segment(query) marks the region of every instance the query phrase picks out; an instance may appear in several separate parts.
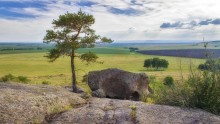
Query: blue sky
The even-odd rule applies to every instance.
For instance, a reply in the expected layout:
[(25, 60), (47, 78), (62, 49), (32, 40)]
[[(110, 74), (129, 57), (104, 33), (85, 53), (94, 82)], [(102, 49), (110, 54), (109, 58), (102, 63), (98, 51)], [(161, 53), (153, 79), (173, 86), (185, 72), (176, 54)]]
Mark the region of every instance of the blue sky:
[(67, 12), (77, 12), (80, 8), (84, 11), (95, 16), (96, 22), (93, 27), (98, 34), (112, 38), (116, 41), (137, 40), (183, 40), (200, 40), (204, 37), (208, 40), (220, 40), (220, 0), (0, 0), (0, 42), (42, 42), (46, 30), (51, 28), (51, 23), (53, 19), (57, 19), (59, 15)]

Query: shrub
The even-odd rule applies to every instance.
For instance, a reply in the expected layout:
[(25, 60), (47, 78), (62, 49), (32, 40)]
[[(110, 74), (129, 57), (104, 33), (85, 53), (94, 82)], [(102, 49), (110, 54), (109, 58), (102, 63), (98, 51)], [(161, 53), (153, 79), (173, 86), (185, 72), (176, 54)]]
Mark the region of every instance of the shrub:
[(183, 106), (188, 107), (190, 106), (189, 101), (190, 93), (191, 93), (189, 88), (183, 84), (176, 84), (176, 86), (171, 88), (164, 85), (159, 88), (156, 90), (155, 91), (155, 95), (153, 97), (154, 102), (157, 104), (169, 105), (174, 106)]
[(208, 59), (204, 64), (200, 64), (198, 67), (198, 69), (202, 70), (213, 71), (220, 71), (220, 59)]
[(170, 88), (170, 87), (163, 86), (161, 87), (157, 90), (154, 91), (156, 92), (153, 98), (155, 103), (159, 104), (172, 105), (177, 106), (194, 107), (202, 109), (219, 115), (220, 113), (220, 73), (217, 71), (199, 71), (197, 72), (192, 72), (190, 76), (189, 76), (187, 80), (181, 83), (177, 83), (176, 82), (175, 87)]
[(88, 74), (85, 74), (82, 79), (82, 82), (88, 82)]
[(135, 114), (137, 114), (136, 109), (137, 109), (135, 105), (130, 106), (131, 109), (130, 116), (133, 123), (136, 123), (137, 119), (136, 121), (137, 116), (136, 118), (137, 115)]
[(51, 84), (50, 83), (49, 81), (42, 81), (42, 84), (47, 85)]
[(205, 71), (203, 72), (198, 74), (194, 74), (192, 77), (191, 75), (187, 81), (188, 85), (191, 87), (191, 91), (192, 93), (190, 97), (190, 101), (192, 106), (206, 110), (216, 114), (220, 114), (220, 75), (218, 72), (212, 71)]
[(6, 82), (11, 82), (12, 81), (17, 82), (28, 83), (30, 81), (27, 77), (23, 76), (18, 76), (18, 77), (11, 75), (13, 74), (9, 74), (4, 76), (1, 78), (1, 81)]
[[(170, 88), (165, 86), (161, 87), (160, 86), (158, 90), (155, 90), (155, 95), (153, 96), (155, 103), (160, 104), (173, 105), (177, 106), (194, 107), (199, 108), (213, 113), (216, 114), (220, 115), (220, 72), (219, 74), (220, 66), (220, 59), (211, 59), (207, 56), (208, 60), (203, 64), (199, 66), (199, 70), (200, 68), (202, 70), (195, 71), (191, 70), (191, 73), (187, 80), (180, 83), (176, 83), (174, 88)], [(204, 45), (207, 46), (207, 43)], [(208, 55), (208, 53), (205, 54)]]
[(13, 81), (16, 77), (11, 74), (9, 74), (4, 76), (0, 79), (4, 82), (8, 82)]
[(28, 83), (30, 81), (27, 77), (23, 76), (18, 76), (17, 79), (18, 81), (24, 83)]
[(174, 81), (172, 77), (170, 76), (166, 76), (168, 77), (165, 77), (163, 81), (164, 85), (169, 86), (173, 86), (174, 85)]

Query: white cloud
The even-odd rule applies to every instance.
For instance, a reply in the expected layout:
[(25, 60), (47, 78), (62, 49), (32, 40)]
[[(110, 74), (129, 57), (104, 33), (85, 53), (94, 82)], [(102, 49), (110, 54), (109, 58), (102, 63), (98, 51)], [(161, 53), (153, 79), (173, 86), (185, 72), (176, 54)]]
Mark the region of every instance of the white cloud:
[[(94, 26), (93, 26), (99, 34), (107, 36), (117, 41), (118, 40), (171, 40), (169, 39), (178, 40), (195, 40), (202, 39), (203, 36), (205, 36), (207, 40), (215, 40), (219, 38), (220, 34), (220, 26), (216, 25), (198, 26), (193, 29), (160, 29), (160, 24), (167, 22), (173, 23), (178, 22), (183, 22), (200, 21), (208, 19), (213, 19), (220, 18), (219, 12), (220, 10), (220, 1), (218, 0), (158, 0), (138, 0), (134, 3), (131, 2), (131, 0), (92, 0), (95, 4), (90, 7), (86, 6), (82, 7), (77, 5), (76, 2), (79, 2), (83, 0), (67, 0), (74, 3), (70, 5), (64, 4), (64, 0), (56, 0), (58, 3), (49, 4), (46, 6), (46, 10), (31, 7), (25, 8), (14, 8), (10, 11), (15, 11), (19, 13), (24, 14), (36, 15), (38, 17), (34, 18), (25, 19), (19, 18), (0, 18), (0, 42), (9, 41), (37, 41), (41, 42), (45, 33), (46, 29), (50, 29), (52, 20), (58, 18), (59, 14), (63, 14), (66, 12), (77, 12), (80, 8), (84, 11), (88, 12), (94, 15), (96, 22)], [(112, 13), (108, 9), (112, 7), (123, 10), (129, 8), (145, 12), (146, 13), (135, 16), (128, 15), (124, 14), (120, 14)], [(24, 0), (20, 2), (28, 1), (29, 0)], [(10, 0), (15, 1), (17, 0)]]

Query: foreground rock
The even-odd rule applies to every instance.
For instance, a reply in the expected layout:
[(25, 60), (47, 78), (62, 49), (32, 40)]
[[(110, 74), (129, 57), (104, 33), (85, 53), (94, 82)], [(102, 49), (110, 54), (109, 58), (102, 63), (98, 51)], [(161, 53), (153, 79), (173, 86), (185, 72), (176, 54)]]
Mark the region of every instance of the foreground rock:
[(125, 100), (113, 100), (105, 98), (99, 99), (101, 98), (92, 98), (89, 104), (80, 108), (73, 109), (69, 111), (63, 113), (58, 117), (51, 122), (53, 124), (109, 124), (161, 124), (159, 123), (166, 124), (220, 124), (220, 117), (200, 110), (184, 109), (178, 107), (174, 107), (158, 105), (151, 105), (140, 102), (137, 102)]
[(158, 105), (151, 105), (141, 102), (137, 102), (126, 100), (122, 100), (102, 98), (91, 98), (86, 101), (78, 96), (78, 95), (61, 88), (54, 87), (48, 86), (42, 86), (18, 84), (6, 84), (0, 83), (0, 124), (51, 124), (117, 124), (156, 124), (160, 123), (167, 124), (220, 124), (220, 117), (200, 110), (190, 109), (183, 109), (178, 107), (174, 107)]
[(125, 71), (118, 69), (107, 69), (105, 70), (89, 72), (88, 77), (88, 82), (89, 86), (93, 92), (92, 93), (93, 96), (98, 97), (106, 97), (124, 99), (130, 99), (138, 100), (141, 94), (145, 94), (149, 93), (148, 88), (149, 90), (149, 83), (148, 78), (145, 73), (133, 73)]
[(85, 100), (79, 97), (78, 95), (60, 88), (48, 86), (37, 86), (33, 85), (15, 84), (10, 84), (0, 83), (0, 124), (10, 124), (17, 123), (15, 124), (38, 123), (47, 123), (52, 117), (61, 112), (69, 110), (73, 108), (78, 105), (84, 104)]

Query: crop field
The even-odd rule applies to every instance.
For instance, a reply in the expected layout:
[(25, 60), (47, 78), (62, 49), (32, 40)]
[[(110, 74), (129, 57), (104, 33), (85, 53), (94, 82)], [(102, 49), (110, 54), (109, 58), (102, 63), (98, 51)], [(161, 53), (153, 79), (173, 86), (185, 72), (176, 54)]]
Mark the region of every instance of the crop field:
[(209, 56), (213, 58), (219, 58), (220, 56), (220, 49), (206, 49), (208, 50), (202, 49), (182, 49), (178, 50), (142, 50), (137, 52), (140, 53), (148, 55), (153, 55), (168, 56), (181, 57), (198, 58), (206, 58), (206, 54), (207, 52)]

